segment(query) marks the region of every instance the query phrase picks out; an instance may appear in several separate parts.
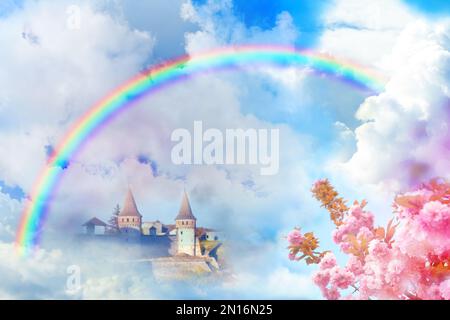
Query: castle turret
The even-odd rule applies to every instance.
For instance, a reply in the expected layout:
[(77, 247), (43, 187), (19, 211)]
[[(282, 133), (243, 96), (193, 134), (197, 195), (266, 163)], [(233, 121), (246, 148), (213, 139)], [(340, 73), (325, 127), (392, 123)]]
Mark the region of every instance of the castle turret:
[(120, 232), (126, 235), (129, 234), (130, 236), (137, 235), (141, 235), (141, 229), (142, 217), (137, 208), (135, 200), (133, 195), (131, 189), (129, 189), (125, 199), (123, 207), (118, 217), (118, 224)]
[(196, 241), (197, 243), (196, 234), (196, 219), (192, 212), (192, 210), (186, 192), (184, 192), (179, 212), (176, 218), (175, 217), (177, 232), (177, 254), (187, 254), (193, 256), (200, 255), (200, 252), (196, 252)]

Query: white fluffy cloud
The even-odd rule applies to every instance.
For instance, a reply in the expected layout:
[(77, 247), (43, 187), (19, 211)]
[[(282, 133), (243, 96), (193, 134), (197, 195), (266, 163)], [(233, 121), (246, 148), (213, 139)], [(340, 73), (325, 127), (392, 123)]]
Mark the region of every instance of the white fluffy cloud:
[[(112, 264), (103, 256), (87, 255), (85, 250), (81, 255), (80, 250), (73, 247), (67, 247), (59, 249), (46, 250), (40, 249), (30, 256), (24, 257), (18, 255), (14, 244), (0, 242), (0, 271), (1, 277), (0, 300), (7, 299), (134, 299), (138, 298), (145, 299), (155, 299), (162, 293), (156, 287), (148, 270), (149, 266), (142, 266), (142, 270), (134, 266), (119, 264)], [(78, 278), (76, 282), (71, 281), (74, 275)]]
[(432, 23), (417, 22), (409, 25), (402, 33), (389, 61), (395, 70), (383, 93), (367, 99), (358, 111), (357, 115), (364, 123), (356, 129), (357, 151), (344, 167), (358, 182), (373, 183), (384, 182), (391, 185), (395, 191), (413, 185), (432, 177), (448, 177), (449, 131), (449, 96), (450, 44), (448, 36), (450, 31), (448, 22)]
[(22, 205), (19, 201), (11, 199), (8, 195), (0, 192), (0, 213), (1, 211), (0, 220), (0, 241), (8, 241), (8, 242), (13, 240), (15, 236), (15, 230), (17, 223), (18, 218), (20, 213), (22, 209)]
[[(60, 295), (64, 290), (65, 279), (64, 274), (65, 270), (59, 270), (58, 266), (61, 261), (61, 251), (49, 251), (40, 250), (33, 258), (22, 258), (17, 254), (13, 243), (6, 243), (0, 242), (0, 271), (2, 279), (0, 290), (0, 299), (14, 299), (37, 298), (51, 298)], [(60, 286), (57, 285), (59, 279)]]
[(395, 44), (399, 35), (407, 24), (415, 21), (419, 18), (412, 13), (405, 3), (401, 0), (357, 1), (359, 0), (335, 0), (333, 5), (330, 5), (328, 11), (324, 13), (323, 20), (325, 31), (321, 37), (318, 46), (320, 49), (339, 57), (344, 57), (364, 65), (371, 65), (378, 68), (384, 68), (383, 72), (390, 71), (382, 64), (384, 57), (389, 55), (391, 50)]
[[(260, 43), (271, 44), (293, 44), (297, 37), (299, 32), (294, 25), (291, 15), (287, 12), (281, 12), (277, 17), (275, 26), (271, 29), (263, 30), (255, 26), (251, 28), (247, 28), (233, 13), (232, 0), (221, 1), (213, 0), (208, 1), (206, 5), (200, 6), (194, 6), (190, 0), (182, 4), (181, 14), (184, 19), (198, 25), (199, 29), (198, 31), (186, 33), (186, 50), (189, 54), (210, 49), (226, 45), (239, 44)], [(220, 18), (216, 15), (220, 12)]]

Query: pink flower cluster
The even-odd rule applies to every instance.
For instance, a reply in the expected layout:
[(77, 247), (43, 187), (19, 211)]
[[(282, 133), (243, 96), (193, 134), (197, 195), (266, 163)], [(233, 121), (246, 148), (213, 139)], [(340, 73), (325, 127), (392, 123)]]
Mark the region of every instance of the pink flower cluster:
[(337, 265), (335, 257), (331, 252), (327, 252), (319, 264), (319, 270), (314, 273), (313, 277), (313, 281), (321, 290), (323, 295), (326, 299), (333, 300), (339, 299), (341, 296), (340, 290), (345, 289), (353, 285), (355, 280), (354, 275), (348, 268), (342, 268)]
[[(348, 211), (333, 233), (333, 240), (349, 258), (344, 268), (339, 266), (334, 255), (329, 252), (322, 255), (319, 264), (319, 270), (313, 275), (313, 281), (321, 290), (325, 298), (330, 299), (350, 298), (367, 299), (450, 299), (450, 185), (445, 182), (434, 182), (416, 191), (398, 196), (394, 204), (395, 222), (391, 221), (386, 228), (374, 228), (374, 215), (364, 209), (365, 203), (355, 203)], [(299, 243), (303, 237), (298, 229), (295, 234), (291, 234), (288, 239), (291, 244)]]
[(301, 245), (301, 242), (302, 244), (304, 238), (301, 232), (300, 233), (300, 229), (294, 229), (288, 234), (287, 239), (290, 244), (295, 245)]
[(364, 239), (369, 240), (373, 239), (374, 219), (373, 214), (367, 211), (364, 211), (360, 204), (354, 204), (349, 210), (349, 214), (345, 216), (342, 222), (332, 234), (334, 242), (339, 245), (342, 251), (349, 254), (352, 247), (351, 245), (350, 238), (356, 237), (356, 240), (360, 241)]

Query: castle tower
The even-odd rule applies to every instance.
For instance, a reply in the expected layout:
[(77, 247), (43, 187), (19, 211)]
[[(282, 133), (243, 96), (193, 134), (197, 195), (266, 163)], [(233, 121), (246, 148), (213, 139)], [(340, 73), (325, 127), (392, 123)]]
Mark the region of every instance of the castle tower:
[(176, 223), (177, 235), (177, 254), (187, 254), (193, 256), (200, 255), (200, 252), (196, 252), (196, 243), (197, 241), (195, 233), (196, 233), (196, 219), (192, 212), (190, 204), (186, 192), (184, 192), (179, 213), (175, 219)]
[(118, 217), (118, 226), (121, 233), (128, 237), (128, 235), (132, 236), (141, 235), (141, 229), (142, 217), (137, 208), (135, 200), (133, 195), (131, 189), (129, 189), (125, 199), (123, 207)]

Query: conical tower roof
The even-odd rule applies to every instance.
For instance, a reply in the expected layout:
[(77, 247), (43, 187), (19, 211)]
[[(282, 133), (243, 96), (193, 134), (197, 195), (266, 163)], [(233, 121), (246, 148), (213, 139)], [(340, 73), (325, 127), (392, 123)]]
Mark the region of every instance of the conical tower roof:
[(184, 191), (180, 209), (178, 214), (175, 220), (196, 220), (196, 219), (192, 212), (188, 197), (186, 191)]
[(136, 204), (134, 197), (130, 188), (128, 190), (124, 203), (123, 207), (119, 215), (122, 216), (136, 216), (141, 217), (141, 215), (138, 210)]

